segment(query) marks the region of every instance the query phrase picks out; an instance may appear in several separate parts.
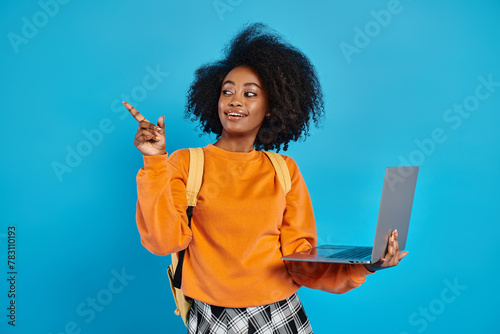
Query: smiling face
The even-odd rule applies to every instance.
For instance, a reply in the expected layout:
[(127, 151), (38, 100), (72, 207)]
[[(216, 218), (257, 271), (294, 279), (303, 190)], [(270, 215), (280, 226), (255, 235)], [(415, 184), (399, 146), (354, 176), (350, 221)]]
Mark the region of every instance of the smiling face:
[(224, 79), (221, 89), (218, 106), (218, 113), (223, 129), (221, 138), (245, 138), (253, 143), (257, 135), (266, 114), (268, 108), (267, 99), (267, 93), (258, 74), (252, 67), (246, 66), (238, 66), (231, 70)]

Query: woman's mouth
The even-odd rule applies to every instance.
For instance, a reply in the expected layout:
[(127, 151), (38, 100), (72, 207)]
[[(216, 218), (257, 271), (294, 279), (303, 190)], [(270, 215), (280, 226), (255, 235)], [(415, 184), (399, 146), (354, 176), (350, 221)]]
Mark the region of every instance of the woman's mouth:
[(236, 113), (226, 113), (226, 115), (236, 117), (246, 117), (247, 115), (240, 114)]
[(231, 110), (223, 112), (227, 117), (228, 115), (228, 119), (233, 120), (240, 119), (248, 116), (248, 115), (240, 111), (236, 111)]

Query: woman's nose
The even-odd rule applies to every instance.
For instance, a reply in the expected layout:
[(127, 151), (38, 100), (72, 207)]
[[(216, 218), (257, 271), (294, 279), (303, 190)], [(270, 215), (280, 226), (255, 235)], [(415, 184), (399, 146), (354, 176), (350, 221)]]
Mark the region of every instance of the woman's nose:
[(240, 100), (235, 93), (230, 101), (229, 105), (233, 107), (240, 106), (240, 108), (242, 104), (241, 104)]

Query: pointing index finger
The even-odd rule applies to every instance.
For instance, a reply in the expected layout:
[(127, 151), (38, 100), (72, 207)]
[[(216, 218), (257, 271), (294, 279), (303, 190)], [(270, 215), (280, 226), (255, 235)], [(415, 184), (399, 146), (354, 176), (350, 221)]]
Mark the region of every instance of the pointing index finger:
[(131, 114), (138, 122), (147, 121), (149, 122), (146, 118), (135, 109), (132, 105), (127, 102), (123, 102), (123, 104)]

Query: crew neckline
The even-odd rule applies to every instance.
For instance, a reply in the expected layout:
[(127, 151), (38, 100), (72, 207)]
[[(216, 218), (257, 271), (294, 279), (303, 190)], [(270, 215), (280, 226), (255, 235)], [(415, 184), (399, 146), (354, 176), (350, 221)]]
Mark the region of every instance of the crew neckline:
[(248, 152), (234, 152), (225, 150), (216, 146), (212, 144), (208, 144), (205, 148), (206, 150), (219, 156), (229, 160), (246, 161), (253, 160), (257, 158), (259, 154), (259, 151), (255, 150), (255, 147), (252, 151)]

